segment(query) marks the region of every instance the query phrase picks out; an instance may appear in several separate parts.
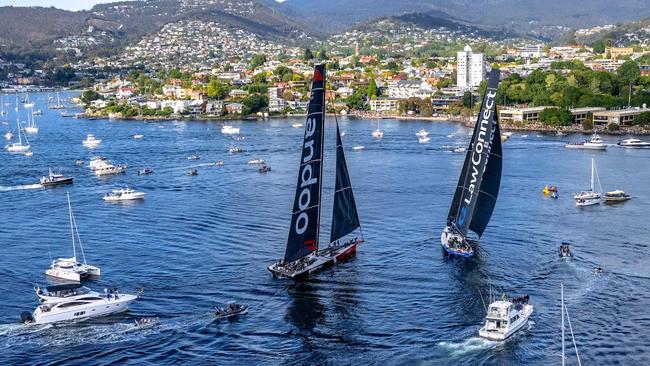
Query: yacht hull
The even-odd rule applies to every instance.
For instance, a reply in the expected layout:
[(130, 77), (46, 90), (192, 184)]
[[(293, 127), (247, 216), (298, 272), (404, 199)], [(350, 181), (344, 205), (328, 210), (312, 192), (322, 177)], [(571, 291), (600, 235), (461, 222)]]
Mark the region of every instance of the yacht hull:
[(128, 310), (128, 304), (137, 299), (136, 295), (123, 294), (117, 300), (113, 298), (94, 302), (90, 304), (78, 306), (73, 306), (64, 309), (60, 308), (54, 308), (53, 310), (45, 311), (40, 307), (36, 309), (32, 315), (33, 321), (29, 324), (46, 324), (63, 322), (68, 321), (87, 320), (85, 319), (107, 316), (112, 314), (124, 312)]
[(277, 263), (269, 266), (267, 268), (273, 275), (274, 277), (281, 278), (288, 278), (297, 281), (304, 281), (309, 279), (314, 274), (338, 264), (346, 261), (356, 254), (356, 246), (363, 241), (359, 240), (335, 249), (326, 248), (318, 254), (313, 253), (306, 257), (309, 260), (313, 260), (312, 262), (298, 270), (289, 270), (279, 267)]
[[(469, 258), (474, 256), (474, 251), (467, 239), (460, 236), (459, 235), (455, 235), (451, 232), (449, 227), (446, 227), (441, 234), (441, 244), (443, 249), (446, 254), (453, 256), (457, 256), (465, 258)], [(455, 237), (463, 242), (468, 246), (469, 250), (461, 250), (455, 249), (451, 244), (451, 240)]]

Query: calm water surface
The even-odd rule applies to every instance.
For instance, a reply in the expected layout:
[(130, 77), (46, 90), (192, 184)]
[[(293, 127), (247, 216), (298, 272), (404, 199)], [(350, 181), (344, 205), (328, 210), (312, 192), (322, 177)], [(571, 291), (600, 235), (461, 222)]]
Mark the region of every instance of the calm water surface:
[[(31, 138), (34, 156), (27, 157), (0, 152), (0, 364), (122, 364), (145, 365), (174, 364), (288, 364), (547, 365), (560, 363), (560, 281), (565, 281), (566, 300), (583, 364), (642, 365), (650, 364), (650, 279), (647, 214), (650, 208), (650, 151), (611, 148), (606, 152), (565, 151), (562, 143), (583, 138), (515, 134), (504, 146), (504, 174), (500, 196), (491, 222), (481, 242), (480, 256), (466, 262), (442, 256), (439, 240), (464, 155), (445, 152), (442, 145), (467, 146), (468, 130), (456, 124), (383, 120), (384, 139), (378, 142), (370, 136), (377, 122), (341, 119), (348, 164), (366, 240), (352, 261), (318, 275), (312, 282), (297, 284), (272, 278), (265, 267), (284, 254), (303, 130), (290, 127), (298, 119), (235, 123), (247, 139), (236, 144), (247, 152), (231, 156), (227, 150), (236, 143), (221, 134), (219, 123), (201, 122), (149, 123), (65, 118), (45, 107), (46, 94), (32, 95), (46, 115), (36, 118), (41, 132)], [(145, 288), (142, 297), (124, 314), (65, 326), (25, 327), (19, 324), (19, 313), (36, 307), (32, 284), (45, 282), (44, 271), (52, 258), (71, 254), (65, 192), (70, 192), (88, 262), (102, 266), (102, 279), (87, 284), (93, 288), (118, 287), (124, 292)], [(536, 310), (528, 327), (505, 343), (488, 342), (476, 337), (485, 313), (480, 293), (487, 298), (491, 287), (493, 293), (530, 294)], [(571, 194), (589, 185), (590, 158), (595, 156), (604, 191), (623, 188), (635, 197), (632, 201), (614, 206), (575, 208)], [(74, 163), (77, 158), (87, 161), (96, 154), (130, 165), (127, 174), (100, 179)], [(235, 322), (214, 323), (211, 306), (233, 300), (250, 305), (251, 313)], [(104, 192), (127, 185), (146, 192), (146, 201), (132, 204), (105, 204), (101, 199)], [(75, 176), (74, 186), (44, 190), (34, 185), (50, 166)], [(128, 333), (135, 317), (159, 315), (162, 324), (152, 329)], [(574, 260), (558, 260), (557, 247), (562, 240), (573, 241)], [(274, 168), (270, 174), (260, 174), (245, 162), (259, 156)], [(540, 191), (546, 182), (560, 186), (559, 200), (545, 199)], [(104, 142), (93, 151), (82, 146), (81, 139), (93, 132)], [(419, 144), (414, 134), (422, 127), (432, 132), (429, 144)], [(323, 207), (323, 239), (328, 235), (331, 208)], [(149, 165), (156, 173), (138, 177), (137, 170)], [(200, 175), (189, 178), (184, 172), (195, 165)], [(590, 272), (597, 264), (606, 270), (598, 277)], [(198, 162), (186, 160), (193, 152), (203, 156)], [(218, 159), (226, 161), (224, 167), (207, 166)], [(15, 129), (15, 118), (11, 109), (9, 125)], [(131, 139), (133, 133), (143, 133), (144, 139)], [(352, 151), (354, 145), (365, 145), (363, 151)], [(567, 364), (578, 364), (571, 353)], [(326, 142), (333, 148), (334, 136)]]

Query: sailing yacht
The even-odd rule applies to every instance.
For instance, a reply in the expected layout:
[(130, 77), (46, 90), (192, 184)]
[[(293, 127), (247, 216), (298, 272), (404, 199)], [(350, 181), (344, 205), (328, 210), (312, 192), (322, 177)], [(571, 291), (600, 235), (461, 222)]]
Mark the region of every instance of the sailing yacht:
[(602, 189), (600, 185), (600, 182), (598, 177), (594, 159), (592, 157), (591, 172), (591, 184), (590, 189), (581, 192), (574, 196), (576, 202), (576, 206), (587, 206), (600, 204), (601, 200), (601, 193)]
[[(70, 258), (59, 258), (53, 261), (49, 269), (45, 272), (47, 276), (63, 280), (78, 282), (83, 278), (90, 277), (99, 277), (101, 272), (99, 267), (87, 264), (82, 244), (71, 205), (70, 198), (68, 192), (67, 196), (69, 212), (70, 227), (72, 242), (73, 256)], [(83, 264), (77, 260), (76, 245), (78, 244), (81, 250), (83, 260)]]
[(266, 268), (275, 276), (300, 280), (305, 280), (312, 274), (342, 261), (355, 254), (357, 245), (364, 241), (361, 233), (361, 239), (350, 235), (358, 229), (361, 232), (360, 224), (343, 149), (338, 122), (336, 122), (336, 174), (332, 224), (328, 248), (319, 250), (319, 243), (323, 173), (325, 113), (326, 109), (325, 92), (325, 65), (315, 65), (307, 116), (295, 198), (292, 213), (290, 228), (284, 258)]
[(372, 132), (372, 136), (377, 139), (379, 139), (383, 138), (384, 133), (380, 129), (379, 124), (379, 120), (377, 123), (377, 129)]
[[(27, 155), (32, 152), (30, 150), (30, 145), (26, 135), (25, 135), (23, 131), (20, 127), (20, 123), (17, 117), (18, 136), (19, 140), (18, 142), (11, 143), (5, 146), (5, 149), (9, 152), (22, 153)], [(23, 135), (25, 139), (25, 143), (23, 143)]]
[(64, 109), (66, 108), (65, 105), (61, 104), (59, 93), (57, 91), (56, 96), (57, 102), (55, 105), (51, 105), (50, 104), (49, 109)]
[(480, 113), (469, 145), (449, 212), (446, 225), (441, 235), (441, 242), (444, 249), (448, 254), (469, 257), (475, 255), (472, 246), (476, 241), (468, 238), (469, 229), (480, 237), (489, 223), (495, 206), (500, 186), (502, 167), (502, 151), (500, 131), (496, 109), (496, 92), (499, 81), (499, 69), (493, 69), (490, 74)]
[(35, 122), (33, 108), (30, 108), (30, 113), (28, 113), (28, 116), (27, 127), (24, 128), (25, 132), (31, 134), (37, 134), (39, 130), (37, 126), (36, 128)]

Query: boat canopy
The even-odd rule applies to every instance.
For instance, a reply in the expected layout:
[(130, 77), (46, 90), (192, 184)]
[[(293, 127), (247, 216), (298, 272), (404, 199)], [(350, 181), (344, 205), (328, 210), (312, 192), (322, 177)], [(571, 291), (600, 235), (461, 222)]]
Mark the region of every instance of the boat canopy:
[(73, 284), (66, 284), (47, 286), (46, 289), (48, 293), (51, 293), (61, 291), (78, 289), (79, 288), (84, 287), (79, 283), (75, 283)]

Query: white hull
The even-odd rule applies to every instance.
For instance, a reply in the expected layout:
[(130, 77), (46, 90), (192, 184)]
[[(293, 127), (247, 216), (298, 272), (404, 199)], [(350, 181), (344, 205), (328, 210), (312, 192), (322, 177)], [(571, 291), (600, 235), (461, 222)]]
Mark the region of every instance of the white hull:
[(486, 325), (479, 330), (479, 336), (489, 340), (496, 341), (502, 341), (508, 338), (520, 330), (523, 326), (527, 324), (529, 318), (533, 311), (533, 306), (528, 304), (519, 312), (519, 318), (513, 323), (508, 326), (506, 330), (502, 328), (496, 329), (490, 328)]
[(4, 136), (6, 140), (11, 140), (13, 137), (14, 136), (13, 133), (9, 132), (7, 132)]
[(27, 133), (31, 134), (35, 134), (39, 131), (37, 127), (25, 127), (24, 130)]
[(373, 137), (377, 139), (381, 139), (383, 136), (384, 135), (382, 131), (378, 130), (375, 130), (372, 134)]
[(8, 145), (5, 147), (8, 152), (14, 152), (21, 153), (28, 152), (30, 148), (30, 145), (24, 145), (10, 144), (12, 145)]
[(221, 133), (227, 135), (235, 135), (240, 133), (240, 129), (235, 127), (229, 126), (225, 126), (221, 128)]
[(593, 150), (606, 150), (607, 146), (606, 145), (594, 144), (590, 144), (587, 143), (583, 144), (569, 144), (565, 145), (565, 148), (570, 149), (574, 149)]
[(419, 137), (418, 142), (422, 144), (425, 143), (429, 142), (430, 140), (430, 138), (428, 137), (423, 137), (425, 138), (420, 138)]
[(48, 311), (46, 305), (42, 305), (37, 308), (32, 315), (34, 320), (32, 324), (42, 324), (55, 323), (67, 321), (81, 320), (106, 316), (112, 314), (123, 312), (128, 310), (129, 303), (137, 299), (137, 295), (123, 294), (116, 300), (113, 298), (109, 300), (104, 297), (102, 300), (95, 300), (88, 304), (68, 307), (61, 307), (65, 302), (53, 307)]
[(98, 176), (114, 174), (124, 173), (126, 168), (124, 166), (120, 166), (114, 167), (116, 166), (110, 166), (112, 167), (107, 167), (99, 168), (94, 170), (94, 174)]
[(136, 193), (127, 194), (123, 194), (120, 196), (107, 196), (103, 197), (103, 200), (109, 202), (123, 201), (142, 200), (146, 197), (144, 192), (134, 192)]

